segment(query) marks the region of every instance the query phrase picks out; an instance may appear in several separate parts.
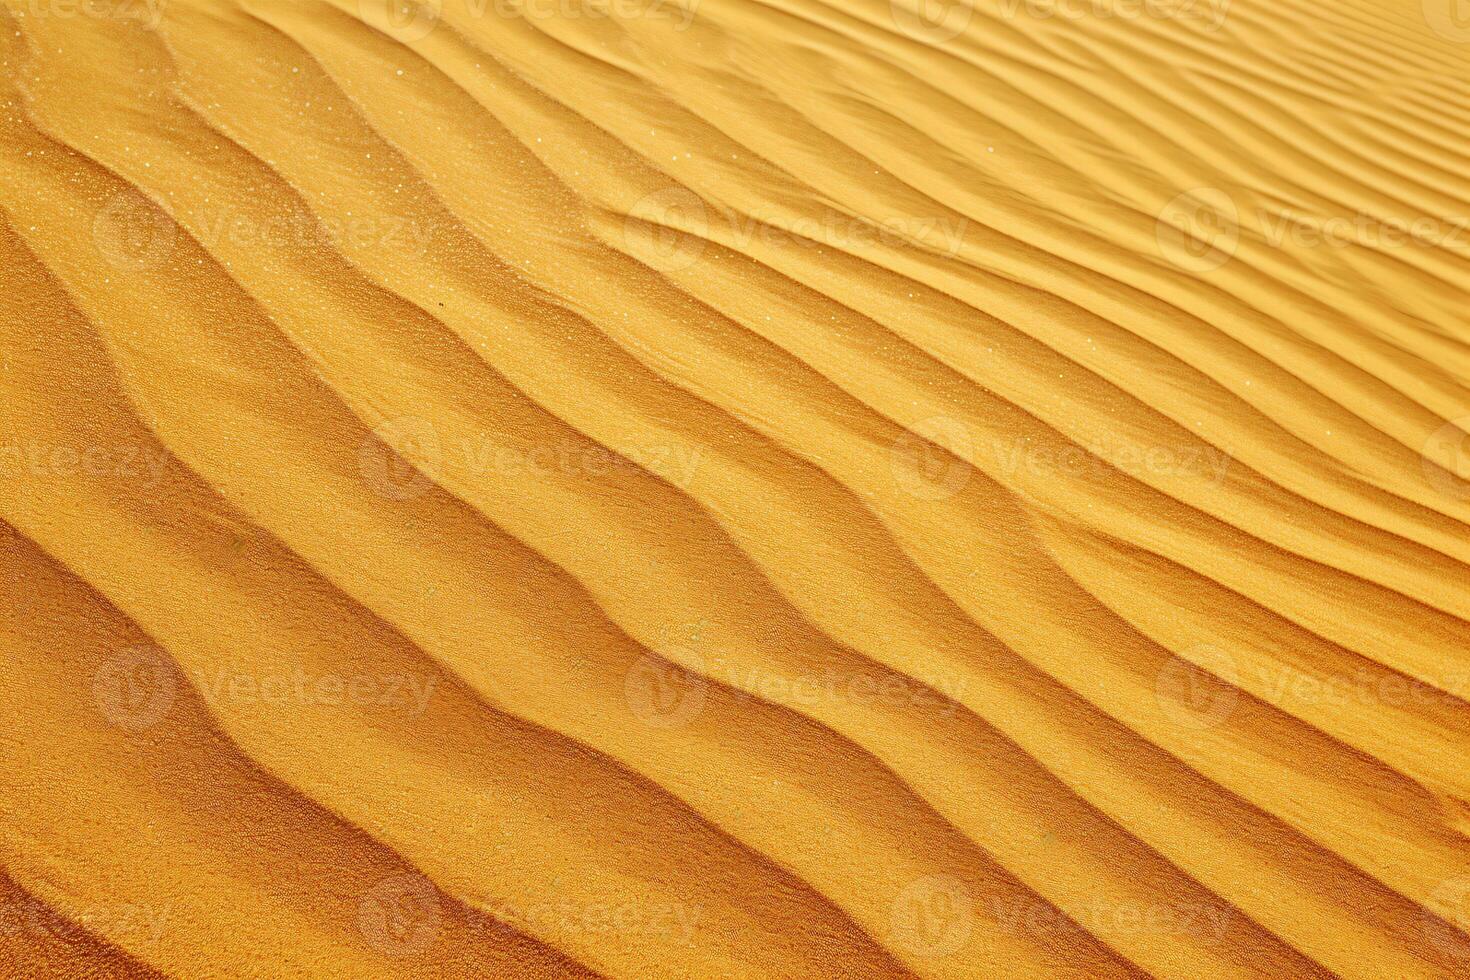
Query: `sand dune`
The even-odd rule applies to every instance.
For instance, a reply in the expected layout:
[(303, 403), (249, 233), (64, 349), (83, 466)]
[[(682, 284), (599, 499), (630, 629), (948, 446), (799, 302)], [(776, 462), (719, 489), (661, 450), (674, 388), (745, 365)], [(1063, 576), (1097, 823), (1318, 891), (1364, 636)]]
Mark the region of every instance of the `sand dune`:
[(1452, 1), (957, 0), (4, 0), (0, 84), (0, 634), (7, 691), (0, 717), (0, 973), (21, 977), (1470, 977), (1470, 449), (1470, 28)]

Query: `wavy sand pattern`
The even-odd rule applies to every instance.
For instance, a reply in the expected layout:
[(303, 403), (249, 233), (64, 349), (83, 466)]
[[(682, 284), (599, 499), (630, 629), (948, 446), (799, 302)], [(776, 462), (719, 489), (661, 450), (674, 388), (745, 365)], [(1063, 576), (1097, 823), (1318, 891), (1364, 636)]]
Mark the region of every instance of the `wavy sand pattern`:
[(1470, 977), (1470, 23), (1453, 0), (848, 0), (4, 0), (0, 50), (0, 640), (0, 975), (23, 977)]

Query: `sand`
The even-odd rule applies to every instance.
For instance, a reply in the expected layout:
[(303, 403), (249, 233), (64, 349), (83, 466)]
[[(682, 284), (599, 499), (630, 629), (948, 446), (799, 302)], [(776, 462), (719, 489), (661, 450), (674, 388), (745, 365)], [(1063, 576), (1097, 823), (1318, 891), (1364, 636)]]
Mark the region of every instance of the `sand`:
[(1470, 177), (1470, 28), (1450, 0), (975, 0), (3, 0), (0, 53), (0, 861), (0, 974), (19, 977), (1425, 977), (1470, 976)]

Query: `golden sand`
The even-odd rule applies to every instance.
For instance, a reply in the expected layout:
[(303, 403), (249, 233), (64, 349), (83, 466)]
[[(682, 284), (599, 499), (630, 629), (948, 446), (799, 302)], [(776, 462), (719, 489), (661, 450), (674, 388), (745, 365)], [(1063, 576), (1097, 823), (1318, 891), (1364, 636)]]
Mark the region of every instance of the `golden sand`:
[(171, 0), (3, 0), (0, 64), (0, 975), (7, 977), (1169, 977), (1470, 977), (1470, 21), (1448, 0)]

